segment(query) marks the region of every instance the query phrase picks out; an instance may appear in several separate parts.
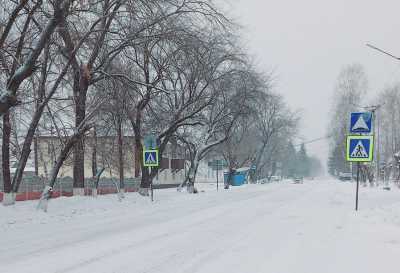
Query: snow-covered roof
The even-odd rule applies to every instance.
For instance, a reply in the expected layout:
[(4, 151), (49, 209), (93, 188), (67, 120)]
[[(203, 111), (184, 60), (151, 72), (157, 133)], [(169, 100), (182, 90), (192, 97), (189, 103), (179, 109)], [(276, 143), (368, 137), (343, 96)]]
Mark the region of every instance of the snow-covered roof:
[(237, 172), (244, 172), (250, 170), (250, 167), (244, 167), (236, 169)]

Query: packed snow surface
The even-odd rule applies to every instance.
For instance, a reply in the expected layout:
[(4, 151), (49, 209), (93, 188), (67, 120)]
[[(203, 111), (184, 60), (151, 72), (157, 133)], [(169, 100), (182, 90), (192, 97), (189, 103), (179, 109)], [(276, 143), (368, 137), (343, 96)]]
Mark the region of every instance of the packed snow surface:
[(356, 273), (399, 272), (400, 242), (400, 191), (392, 186), (392, 191), (385, 191), (380, 187), (360, 187), (360, 211), (354, 212), (355, 183), (317, 179), (299, 184), (288, 182), (258, 185), (250, 185), (217, 192), (215, 185), (203, 185), (199, 188), (204, 191), (196, 195), (180, 193), (173, 189), (155, 191), (155, 203), (134, 193), (128, 194), (121, 203), (115, 195), (100, 196), (96, 199), (88, 197), (59, 198), (51, 201), (47, 213), (35, 209), (35, 201), (19, 202), (13, 207), (0, 207), (0, 272), (5, 273), (19, 272), (24, 273), (34, 272), (47, 273), (59, 272), (112, 273), (181, 273), (226, 273)]

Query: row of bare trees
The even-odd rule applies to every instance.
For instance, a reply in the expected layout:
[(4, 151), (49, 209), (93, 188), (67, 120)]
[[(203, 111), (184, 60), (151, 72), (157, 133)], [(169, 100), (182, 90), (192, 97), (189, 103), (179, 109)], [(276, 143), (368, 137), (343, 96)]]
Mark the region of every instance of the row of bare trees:
[(351, 172), (351, 165), (346, 160), (346, 137), (349, 132), (350, 114), (361, 110), (360, 107), (365, 103), (362, 99), (366, 93), (368, 88), (368, 80), (364, 68), (359, 64), (352, 64), (344, 67), (339, 74), (335, 86), (332, 106), (330, 115), (331, 119), (328, 126), (328, 135), (331, 136), (330, 143), (331, 150), (329, 151), (328, 166), (329, 174), (336, 176), (343, 172)]
[[(41, 135), (56, 135), (60, 141), (60, 147), (56, 147), (53, 165), (49, 167), (46, 196), (50, 196), (61, 167), (70, 158), (73, 166), (73, 185), (75, 194), (83, 194), (85, 177), (85, 136), (89, 134), (93, 135), (92, 164), (92, 177), (98, 172), (96, 141), (97, 135), (115, 135), (118, 141), (117, 166), (121, 189), (124, 181), (124, 134), (134, 135), (135, 165), (135, 176), (141, 176), (140, 193), (146, 195), (152, 180), (158, 172), (154, 167), (151, 172), (140, 166), (143, 136), (150, 133), (156, 135), (161, 158), (171, 141), (177, 141), (190, 151), (190, 168), (186, 179), (193, 186), (199, 162), (211, 151), (230, 143), (249, 127), (261, 134), (262, 150), (250, 153), (261, 155), (250, 159), (258, 163), (272, 139), (280, 140), (286, 129), (295, 127), (294, 121), (283, 104), (282, 98), (271, 91), (269, 78), (259, 74), (238, 45), (235, 34), (236, 26), (229, 20), (208, 0), (189, 1), (185, 0), (23, 0), (0, 2), (0, 115), (2, 119), (2, 177), (5, 195), (3, 203), (12, 204), (21, 184), (22, 178), (33, 147), (37, 158), (37, 137)], [(16, 157), (16, 174), (10, 175), (10, 157)], [(254, 125), (249, 124), (248, 120), (254, 120)]]
[(375, 123), (377, 127), (376, 133), (377, 139), (375, 143), (376, 149), (380, 163), (379, 170), (380, 179), (388, 181), (391, 177), (400, 187), (400, 129), (399, 125), (400, 121), (400, 87), (399, 83), (395, 83), (387, 86), (377, 95), (376, 100), (377, 109), (375, 112)]
[(328, 162), (329, 174), (336, 176), (343, 172), (355, 172), (355, 167), (346, 162), (346, 136), (349, 132), (350, 114), (354, 112), (373, 111), (373, 129), (375, 136), (375, 141), (374, 162), (361, 164), (360, 173), (362, 181), (369, 182), (371, 186), (379, 180), (393, 178), (400, 180), (399, 162), (400, 140), (400, 129), (399, 125), (400, 117), (400, 88), (398, 83), (386, 86), (377, 95), (373, 100), (368, 101), (362, 100), (368, 94), (368, 80), (364, 68), (358, 64), (352, 64), (343, 68), (338, 77), (334, 95), (334, 101), (331, 114), (331, 120), (329, 126), (329, 134), (331, 137), (331, 148)]

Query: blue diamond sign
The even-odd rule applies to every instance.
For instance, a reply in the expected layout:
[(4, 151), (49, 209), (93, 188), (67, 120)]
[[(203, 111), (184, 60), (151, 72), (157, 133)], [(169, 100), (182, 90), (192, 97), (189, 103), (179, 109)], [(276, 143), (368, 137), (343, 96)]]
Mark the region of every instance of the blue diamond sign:
[(143, 166), (146, 167), (158, 167), (159, 165), (159, 154), (158, 150), (144, 150), (143, 153)]
[(363, 133), (367, 134), (371, 133), (372, 129), (372, 113), (370, 112), (363, 112), (359, 113), (351, 113), (350, 128), (350, 133)]

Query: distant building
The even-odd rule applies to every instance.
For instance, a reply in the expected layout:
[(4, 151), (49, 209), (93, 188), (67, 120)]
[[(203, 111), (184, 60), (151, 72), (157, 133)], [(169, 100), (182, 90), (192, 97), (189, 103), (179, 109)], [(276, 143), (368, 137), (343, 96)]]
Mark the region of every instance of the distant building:
[[(30, 175), (35, 174), (35, 166), (37, 163), (38, 175), (44, 177), (49, 177), (52, 168), (62, 147), (65, 140), (56, 136), (38, 136), (37, 141), (38, 147), (36, 156), (37, 160), (35, 164), (35, 150), (32, 143), (32, 151), (25, 171), (26, 175)], [(154, 183), (165, 184), (178, 184), (184, 179), (185, 169), (184, 150), (177, 145), (169, 144), (166, 149), (160, 163), (159, 172), (155, 179)], [(96, 155), (97, 169), (106, 168), (101, 177), (119, 177), (117, 136), (97, 136)], [(139, 170), (136, 174), (140, 176), (140, 168), (138, 161), (135, 158), (135, 142), (133, 136), (124, 136), (123, 140), (124, 172), (125, 179), (135, 177), (135, 172), (135, 168), (139, 168)], [(92, 178), (92, 169), (94, 145), (95, 142), (93, 136), (85, 136), (85, 178)], [(73, 155), (72, 151), (64, 163), (59, 172), (58, 177), (73, 177), (73, 165), (72, 163)], [(15, 168), (17, 162), (15, 158), (11, 158), (10, 167), (11, 173), (15, 172)], [(1, 150), (0, 152), (0, 164), (1, 162)]]

